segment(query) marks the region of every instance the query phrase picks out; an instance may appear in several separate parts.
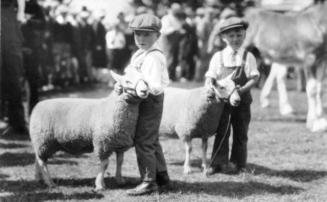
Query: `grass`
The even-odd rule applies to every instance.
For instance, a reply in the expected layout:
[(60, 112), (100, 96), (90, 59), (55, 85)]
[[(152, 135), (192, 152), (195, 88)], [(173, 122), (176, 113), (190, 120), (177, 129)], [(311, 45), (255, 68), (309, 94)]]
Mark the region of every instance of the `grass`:
[[(182, 143), (175, 139), (165, 139), (161, 141), (172, 181), (172, 191), (166, 193), (135, 197), (130, 197), (125, 194), (126, 189), (136, 186), (139, 177), (135, 153), (133, 148), (126, 153), (123, 168), (123, 173), (129, 183), (124, 187), (118, 187), (113, 178), (115, 171), (115, 156), (110, 157), (110, 163), (106, 180), (107, 190), (99, 193), (94, 192), (94, 178), (98, 169), (98, 162), (91, 153), (79, 156), (75, 156), (59, 152), (49, 161), (49, 169), (58, 187), (50, 190), (45, 186), (34, 181), (34, 155), (29, 140), (18, 140), (14, 138), (8, 139), (0, 138), (0, 201), (92, 201), (183, 201), (187, 202), (192, 201), (250, 201), (259, 202), (263, 201), (290, 202), (306, 201), (321, 202), (327, 201), (327, 138), (326, 133), (311, 133), (305, 128), (306, 104), (306, 94), (290, 90), (290, 99), (297, 113), (295, 117), (281, 117), (278, 113), (277, 96), (275, 91), (272, 96), (272, 107), (267, 109), (260, 109), (258, 101), (259, 90), (253, 89), (254, 102), (252, 106), (252, 121), (250, 126), (248, 148), (248, 168), (249, 172), (236, 175), (217, 174), (207, 178), (201, 172), (200, 148), (201, 142), (197, 139), (193, 141), (194, 147), (192, 157), (193, 173), (188, 176), (183, 175), (184, 148)], [(75, 92), (60, 93), (44, 95), (44, 98), (53, 97), (102, 97), (108, 93), (108, 89), (104, 88)], [(211, 153), (213, 138), (209, 138), (208, 158)], [(193, 83), (187, 86), (193, 87), (199, 85)], [(175, 84), (185, 87), (187, 84)]]

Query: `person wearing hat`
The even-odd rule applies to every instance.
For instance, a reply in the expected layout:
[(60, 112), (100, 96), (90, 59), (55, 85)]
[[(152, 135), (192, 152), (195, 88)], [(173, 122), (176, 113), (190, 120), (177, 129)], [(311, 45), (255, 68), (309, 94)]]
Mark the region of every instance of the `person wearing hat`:
[[(142, 14), (133, 18), (129, 25), (129, 27), (133, 30), (135, 43), (139, 49), (132, 56), (130, 64), (126, 67), (125, 71), (135, 68), (140, 72), (150, 88), (150, 92), (149, 96), (146, 100), (142, 101), (139, 107), (139, 117), (136, 129), (135, 140), (134, 140), (138, 166), (139, 168), (142, 183), (135, 188), (127, 191), (127, 194), (134, 196), (152, 193), (158, 191), (158, 184), (160, 188), (167, 187), (170, 181), (168, 176), (166, 163), (159, 140), (159, 127), (162, 115), (164, 94), (164, 89), (169, 83), (169, 78), (166, 66), (166, 60), (164, 54), (158, 47), (157, 41), (160, 35), (161, 22), (159, 18), (151, 14)], [(122, 91), (122, 87), (118, 82), (115, 86), (115, 90), (119, 95)]]
[[(248, 129), (251, 117), (250, 104), (251, 106), (252, 100), (250, 89), (257, 83), (259, 76), (259, 72), (257, 68), (255, 57), (242, 46), (246, 33), (248, 23), (239, 17), (232, 17), (222, 21), (219, 25), (219, 33), (226, 44), (226, 47), (222, 50), (215, 53), (210, 61), (209, 68), (205, 75), (206, 79), (205, 85), (209, 88), (211, 88), (217, 80), (224, 78), (232, 74), (232, 78), (236, 84), (238, 93), (240, 94), (241, 100), (240, 104), (236, 107), (232, 107), (230, 103), (226, 103), (224, 109), (217, 131), (213, 147), (210, 168), (208, 174), (213, 174), (217, 172), (244, 172), (246, 167), (247, 153)], [(230, 162), (228, 161), (229, 153), (229, 142), (230, 130), (231, 126), (233, 130), (233, 142), (231, 151)]]

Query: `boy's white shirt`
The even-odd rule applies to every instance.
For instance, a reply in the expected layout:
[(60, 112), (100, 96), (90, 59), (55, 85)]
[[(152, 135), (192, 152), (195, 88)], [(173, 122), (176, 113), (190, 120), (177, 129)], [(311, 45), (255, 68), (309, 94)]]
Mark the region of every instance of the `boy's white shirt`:
[[(228, 46), (222, 50), (215, 53), (211, 59), (210, 62), (208, 70), (205, 75), (205, 77), (207, 77), (214, 78), (218, 80), (222, 79), (222, 66), (221, 57), (223, 61), (224, 66), (228, 67), (233, 66), (240, 66), (242, 63), (242, 59), (245, 49), (241, 47), (237, 52), (235, 56), (235, 60), (233, 62), (232, 58), (232, 54), (234, 53), (233, 49), (229, 46)], [(252, 53), (248, 52), (245, 63), (245, 67), (244, 68), (247, 78), (252, 78), (255, 76), (259, 76), (260, 74), (257, 68), (256, 60)], [(221, 51), (222, 53), (222, 57), (221, 56)]]
[(137, 68), (141, 63), (140, 69), (139, 69), (144, 79), (148, 84), (150, 89), (150, 93), (154, 95), (158, 95), (163, 93), (165, 87), (167, 87), (169, 83), (169, 77), (166, 63), (166, 59), (163, 53), (159, 51), (151, 51), (155, 49), (160, 49), (156, 42), (151, 48), (145, 51), (140, 49), (135, 52), (132, 57), (130, 64), (126, 67), (125, 72), (126, 72), (131, 68)]

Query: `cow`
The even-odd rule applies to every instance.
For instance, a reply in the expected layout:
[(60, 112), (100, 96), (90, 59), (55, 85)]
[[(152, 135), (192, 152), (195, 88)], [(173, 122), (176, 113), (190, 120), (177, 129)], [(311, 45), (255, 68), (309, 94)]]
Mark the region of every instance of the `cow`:
[(279, 89), (282, 93), (280, 107), (285, 107), (284, 113), (292, 111), (287, 98), (287, 93), (285, 84), (286, 66), (292, 66), (298, 68), (303, 68), (306, 73), (306, 88), (308, 107), (306, 125), (309, 130), (314, 132), (327, 130), (327, 120), (324, 116), (322, 101), (322, 83), (324, 76), (326, 66), (327, 52), (327, 3), (320, 3), (311, 6), (301, 11), (284, 13), (278, 13), (257, 8), (250, 9), (246, 12), (245, 17), (250, 23), (245, 41), (245, 46), (256, 46), (260, 51), (263, 57), (269, 60), (273, 63), (272, 68), (281, 73), (277, 73), (280, 77), (278, 82), (280, 82)]

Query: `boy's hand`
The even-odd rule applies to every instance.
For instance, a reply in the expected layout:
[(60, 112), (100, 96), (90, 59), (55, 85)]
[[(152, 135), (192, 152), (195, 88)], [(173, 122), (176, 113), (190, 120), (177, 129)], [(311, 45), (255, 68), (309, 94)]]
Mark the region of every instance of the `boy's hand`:
[(122, 94), (123, 90), (123, 86), (118, 82), (116, 82), (114, 86), (114, 90), (118, 95)]

